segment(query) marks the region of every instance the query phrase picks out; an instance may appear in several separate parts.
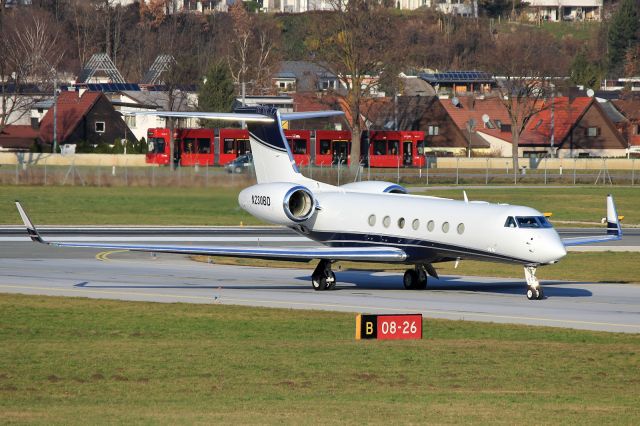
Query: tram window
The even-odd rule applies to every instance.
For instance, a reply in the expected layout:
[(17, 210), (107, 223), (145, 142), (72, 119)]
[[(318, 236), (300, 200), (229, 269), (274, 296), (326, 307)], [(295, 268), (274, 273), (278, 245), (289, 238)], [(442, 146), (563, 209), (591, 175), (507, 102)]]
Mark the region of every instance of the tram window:
[(457, 227), (457, 233), (461, 235), (464, 233), (465, 229), (465, 225), (463, 223), (459, 223)]
[(369, 216), (368, 221), (368, 222), (370, 226), (374, 226), (376, 222), (376, 216), (373, 214)]
[(509, 216), (506, 221), (504, 226), (507, 227), (511, 228), (515, 228), (517, 227), (515, 219), (511, 216)]
[(183, 152), (189, 154), (190, 154), (195, 152), (195, 138), (186, 138), (184, 139)]
[(445, 234), (446, 233), (449, 231), (449, 224), (448, 222), (444, 222), (442, 225), (442, 230)]
[(234, 139), (229, 138), (225, 138), (224, 141), (223, 152), (226, 154), (233, 154), (234, 152)]
[(149, 138), (149, 152), (158, 153), (164, 153), (166, 144), (165, 140), (162, 138)]
[(289, 144), (293, 147), (293, 153), (296, 154), (306, 154), (307, 152), (307, 141), (303, 139), (298, 139), (294, 140), (289, 140)]
[(390, 218), (389, 216), (385, 216), (383, 219), (383, 226), (387, 228), (389, 227), (390, 223)]
[(331, 141), (329, 140), (323, 139), (321, 140), (320, 141), (320, 149), (319, 154), (322, 155), (328, 155), (330, 152)]
[(397, 224), (398, 222), (398, 227), (401, 229), (403, 229), (405, 225), (405, 219), (403, 218), (399, 218)]
[(435, 226), (435, 222), (432, 220), (430, 220), (427, 224), (427, 228), (429, 232), (432, 232), (434, 230)]
[(420, 223), (418, 219), (414, 219), (412, 223), (412, 227), (414, 230), (418, 230), (419, 228)]
[(375, 140), (373, 144), (374, 146), (374, 155), (386, 155), (387, 153), (387, 146), (386, 141), (382, 140)]
[(210, 140), (206, 138), (198, 138), (198, 153), (205, 154), (211, 153), (210, 148)]
[(388, 141), (388, 153), (391, 155), (397, 155), (399, 152), (399, 141), (397, 140), (390, 140), (392, 141)]

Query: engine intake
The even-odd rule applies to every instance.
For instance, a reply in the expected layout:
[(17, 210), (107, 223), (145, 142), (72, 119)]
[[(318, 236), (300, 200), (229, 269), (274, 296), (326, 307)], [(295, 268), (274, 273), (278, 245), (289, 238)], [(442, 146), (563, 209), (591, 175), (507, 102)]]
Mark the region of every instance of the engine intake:
[(304, 221), (310, 218), (314, 211), (315, 202), (313, 196), (309, 190), (302, 186), (297, 186), (290, 189), (284, 196), (283, 205), (285, 213), (289, 219), (298, 222)]

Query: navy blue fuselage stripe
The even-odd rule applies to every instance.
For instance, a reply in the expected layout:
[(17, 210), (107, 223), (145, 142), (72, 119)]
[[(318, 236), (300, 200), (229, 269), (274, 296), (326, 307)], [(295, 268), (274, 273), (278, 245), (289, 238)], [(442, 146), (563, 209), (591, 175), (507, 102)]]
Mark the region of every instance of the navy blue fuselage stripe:
[(513, 262), (527, 264), (532, 261), (514, 257), (448, 244), (419, 239), (412, 239), (376, 234), (365, 234), (338, 232), (331, 232), (311, 231), (304, 233), (292, 228), (302, 235), (327, 245), (334, 247), (372, 246), (377, 247), (383, 246), (394, 247), (403, 250), (407, 255), (406, 262), (435, 260), (445, 258), (465, 257), (484, 260), (488, 259), (506, 262)]

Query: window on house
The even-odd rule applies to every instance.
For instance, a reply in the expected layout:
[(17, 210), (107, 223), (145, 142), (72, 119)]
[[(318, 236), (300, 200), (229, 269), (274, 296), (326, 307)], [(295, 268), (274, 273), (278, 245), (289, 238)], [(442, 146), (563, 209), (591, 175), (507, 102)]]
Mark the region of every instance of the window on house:
[(640, 124), (637, 124), (633, 127), (635, 128), (635, 133), (633, 134), (640, 135)]
[[(496, 127), (492, 121), (490, 120), (484, 123), (484, 124), (486, 128), (490, 129), (494, 129)], [(498, 119), (497, 121), (499, 121)]]
[(124, 117), (126, 125), (130, 128), (136, 127), (136, 116), (134, 115), (125, 115)]
[(96, 123), (95, 121), (95, 132), (98, 133), (104, 133), (105, 131), (105, 122), (101, 121), (97, 121)]
[(540, 118), (535, 125), (534, 128), (534, 130), (537, 130), (543, 122), (542, 118), (541, 120)]
[(429, 127), (428, 125), (428, 135), (433, 136), (440, 134), (439, 133), (439, 126), (434, 125), (430, 125)]
[(599, 135), (600, 133), (600, 128), (598, 127), (588, 127), (586, 130), (586, 136), (589, 137), (595, 137)]

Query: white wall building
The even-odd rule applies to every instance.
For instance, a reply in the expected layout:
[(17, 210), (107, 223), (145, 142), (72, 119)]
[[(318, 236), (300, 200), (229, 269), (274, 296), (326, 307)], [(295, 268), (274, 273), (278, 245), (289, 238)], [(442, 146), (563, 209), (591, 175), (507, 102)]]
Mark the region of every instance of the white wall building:
[(569, 21), (598, 21), (602, 20), (603, 0), (529, 0), (528, 13), (530, 19), (534, 20), (538, 19), (552, 21), (558, 21), (562, 20)]

